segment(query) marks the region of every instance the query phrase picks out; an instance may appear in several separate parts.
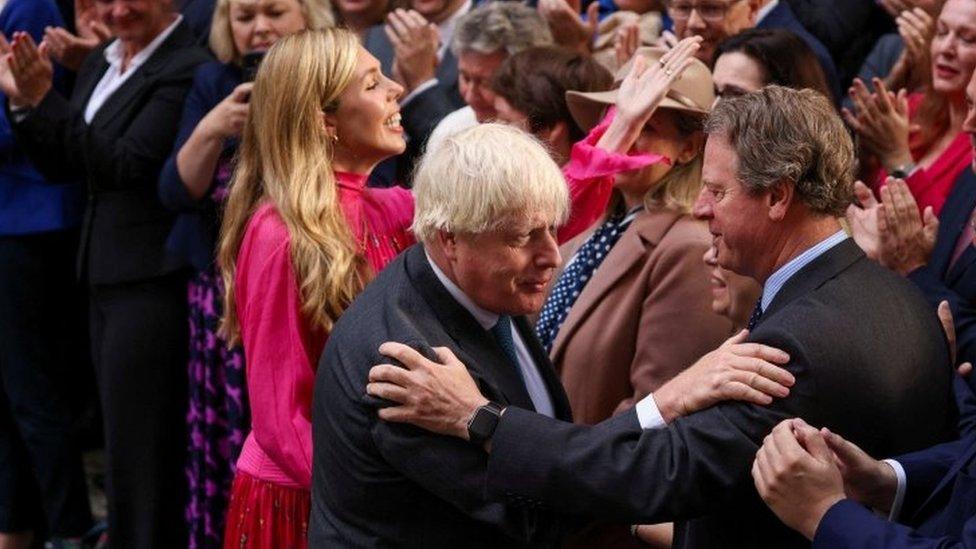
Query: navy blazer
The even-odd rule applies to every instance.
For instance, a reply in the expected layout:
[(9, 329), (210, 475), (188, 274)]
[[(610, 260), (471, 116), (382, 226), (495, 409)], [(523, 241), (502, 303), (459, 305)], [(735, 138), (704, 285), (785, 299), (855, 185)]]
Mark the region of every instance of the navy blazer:
[[(159, 197), (165, 207), (178, 214), (166, 243), (167, 250), (172, 254), (187, 261), (198, 271), (207, 270), (214, 260), (220, 221), (218, 204), (212, 197), (213, 185), (202, 199), (196, 200), (190, 197), (177, 168), (176, 157), (199, 123), (215, 106), (226, 98), (243, 80), (240, 68), (233, 64), (225, 64), (215, 61), (203, 64), (197, 70), (184, 106), (182, 117), (172, 153), (163, 167), (158, 184)], [(236, 153), (239, 139), (228, 139), (225, 144), (221, 158), (230, 158)]]
[[(401, 122), (407, 138), (407, 147), (404, 153), (382, 163), (375, 169), (371, 178), (371, 185), (388, 186), (398, 183), (408, 184), (416, 161), (424, 151), (427, 140), (439, 122), (447, 115), (466, 105), (459, 92), (457, 60), (449, 47), (438, 65), (436, 76), (438, 84), (417, 95), (401, 107)], [(394, 56), (394, 49), (383, 29), (383, 25), (376, 25), (367, 30), (364, 40), (364, 47), (380, 61), (383, 74), (388, 76), (392, 75)]]
[(764, 406), (732, 401), (677, 419), (664, 428), (642, 430), (633, 410), (592, 427), (563, 423), (514, 408), (505, 412), (493, 436), (487, 483), (489, 495), (525, 499), (552, 510), (634, 522), (676, 521), (674, 547), (730, 548), (751, 547), (807, 547), (809, 542), (782, 524), (760, 500), (749, 471), (764, 437), (783, 419), (800, 416), (815, 425), (826, 425), (876, 455), (891, 455), (928, 447), (950, 438), (956, 419), (950, 396), (951, 371), (946, 342), (934, 312), (909, 282), (867, 258), (850, 238), (813, 260), (788, 280), (750, 334), (750, 340), (783, 349), (792, 357), (787, 367), (797, 378), (789, 396)]
[(907, 481), (906, 497), (901, 513), (901, 524), (889, 522), (850, 500), (844, 500), (831, 507), (820, 522), (813, 541), (813, 548), (859, 548), (866, 547), (890, 549), (911, 548), (976, 548), (976, 434), (966, 438), (896, 458), (905, 470)]
[(786, 30), (794, 33), (806, 42), (818, 59), (823, 69), (829, 88), (833, 93), (835, 102), (841, 98), (842, 94), (841, 86), (833, 59), (825, 46), (803, 26), (796, 16), (789, 4), (782, 0), (756, 25), (757, 28), (778, 29)]
[[(310, 548), (377, 548), (394, 547), (439, 548), (538, 547), (554, 546), (561, 530), (555, 517), (524, 501), (506, 504), (484, 494), (487, 456), (481, 448), (457, 438), (435, 435), (409, 425), (380, 421), (376, 410), (383, 402), (366, 395), (365, 387), (371, 365), (391, 361), (377, 353), (383, 341), (400, 341), (424, 350), (437, 345), (450, 348), (467, 366), (482, 391), (490, 400), (533, 411), (534, 407), (518, 370), (495, 340), (448, 292), (432, 269), (421, 244), (408, 249), (384, 269), (344, 313), (332, 331), (317, 370), (312, 409), (313, 445), (312, 509), (309, 530)], [(557, 418), (571, 422), (570, 405), (550, 362), (524, 316), (514, 318), (513, 323), (533, 357), (548, 390)]]

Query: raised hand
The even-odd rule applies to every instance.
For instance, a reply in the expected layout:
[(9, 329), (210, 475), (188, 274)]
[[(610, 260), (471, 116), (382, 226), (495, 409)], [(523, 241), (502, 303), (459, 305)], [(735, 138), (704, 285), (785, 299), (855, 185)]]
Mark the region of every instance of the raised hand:
[(589, 52), (591, 42), (598, 25), (599, 2), (592, 2), (587, 10), (587, 18), (584, 22), (578, 10), (566, 0), (539, 0), (537, 10), (548, 23), (556, 44), (576, 51)]
[(616, 30), (614, 41), (614, 46), (616, 61), (618, 66), (622, 66), (630, 60), (640, 45), (639, 25), (636, 22), (623, 25)]
[(916, 7), (900, 13), (896, 19), (897, 28), (905, 46), (901, 54), (885, 80), (887, 87), (895, 89), (900, 88), (917, 89), (925, 84), (931, 69), (930, 43), (935, 29), (935, 20), (930, 14), (921, 8)]
[(396, 9), (387, 16), (387, 23), (384, 27), (384, 31), (394, 48), (394, 62), (393, 75), (404, 87), (408, 93), (425, 82), (435, 78), (439, 62), (437, 56), (440, 43), (439, 32), (436, 25), (427, 21), (421, 14), (413, 10)]
[(53, 65), (49, 58), (46, 44), (42, 44), (39, 49), (31, 36), (25, 32), (15, 32), (12, 43), (8, 43), (5, 37), (0, 34), (0, 53), (4, 54), (1, 61), (9, 71), (14, 84), (12, 87), (6, 75), (2, 76), (4, 91), (11, 100), (12, 106), (29, 106), (34, 107), (40, 103), (52, 87), (53, 75)]
[(857, 244), (868, 257), (877, 261), (880, 254), (880, 235), (878, 227), (878, 222), (881, 206), (870, 189), (862, 181), (856, 181), (854, 187), (855, 196), (859, 204), (852, 204), (847, 208), (846, 217), (851, 230), (852, 236)]
[(883, 265), (903, 275), (927, 264), (931, 256), (938, 230), (939, 222), (929, 205), (920, 216), (917, 204), (906, 183), (901, 179), (889, 178), (882, 190), (882, 204), (878, 219), (878, 226), (881, 244), (879, 258)]
[(378, 411), (379, 417), (385, 421), (409, 423), (432, 432), (468, 439), (467, 423), (477, 409), (489, 401), (481, 394), (465, 365), (448, 349), (443, 347), (433, 348), (440, 363), (429, 360), (411, 347), (398, 343), (388, 342), (379, 346), (380, 353), (398, 361), (403, 367), (386, 364), (374, 366), (370, 371), (366, 391), (370, 395), (397, 403), (397, 406), (382, 408)]
[(756, 343), (746, 343), (748, 332), (743, 330), (723, 343), (719, 348), (705, 355), (694, 364), (660, 387), (654, 394), (653, 399), (666, 423), (726, 400), (738, 400), (763, 405), (769, 405), (774, 397), (781, 398), (789, 395), (789, 389), (795, 382), (795, 377), (782, 367), (791, 359), (788, 354), (776, 348)]
[(862, 145), (871, 153), (875, 155), (889, 172), (913, 162), (909, 146), (910, 125), (908, 111), (907, 91), (903, 89), (896, 94), (890, 92), (880, 79), (873, 79), (876, 91), (872, 94), (860, 79), (855, 79), (849, 92), (856, 109), (856, 114), (845, 108), (841, 110), (845, 120), (860, 136)]
[(632, 67), (618, 89), (616, 105), (616, 115), (598, 144), (600, 148), (623, 154), (630, 150), (644, 126), (651, 117), (672, 86), (695, 61), (694, 54), (699, 50), (702, 39), (696, 35), (683, 40), (674, 48), (663, 54), (657, 62), (650, 62), (642, 55), (635, 57)]
[(844, 498), (844, 484), (832, 452), (819, 432), (798, 418), (779, 423), (764, 440), (752, 467), (752, 475), (759, 495), (782, 522), (811, 540), (822, 518), (829, 508)]

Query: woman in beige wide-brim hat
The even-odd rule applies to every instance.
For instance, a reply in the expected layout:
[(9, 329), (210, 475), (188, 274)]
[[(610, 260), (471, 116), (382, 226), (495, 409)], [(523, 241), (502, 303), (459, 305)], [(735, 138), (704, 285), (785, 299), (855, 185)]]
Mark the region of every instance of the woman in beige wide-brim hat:
[[(571, 114), (590, 135), (575, 146), (564, 173), (569, 178), (614, 177), (613, 194), (604, 217), (592, 230), (562, 246), (567, 262), (540, 315), (537, 331), (561, 376), (577, 422), (593, 425), (631, 406), (729, 337), (732, 328), (729, 320), (712, 312), (709, 276), (701, 260), (711, 241), (706, 226), (688, 215), (701, 186), (701, 162), (704, 140), (701, 125), (715, 98), (710, 70), (692, 56), (698, 48), (698, 39), (686, 39), (669, 52), (644, 47), (616, 74), (617, 90), (595, 93), (566, 93)], [(600, 531), (586, 532), (584, 546), (594, 546), (629, 535), (625, 526), (602, 526)]]

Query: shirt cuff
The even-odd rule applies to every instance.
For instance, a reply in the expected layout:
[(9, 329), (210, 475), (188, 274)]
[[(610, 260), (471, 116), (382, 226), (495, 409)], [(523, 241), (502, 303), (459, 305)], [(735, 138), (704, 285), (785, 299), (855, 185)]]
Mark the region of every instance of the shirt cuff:
[(437, 85), (440, 81), (436, 78), (432, 78), (422, 83), (403, 98), (400, 102), (401, 107), (406, 105), (418, 96), (429, 89)]
[(897, 480), (897, 485), (895, 497), (887, 520), (894, 522), (898, 520), (903, 505), (907, 486), (907, 477), (903, 467), (900, 463), (892, 459), (886, 459), (882, 461), (891, 466), (895, 473)]
[(641, 429), (647, 430), (661, 428), (667, 425), (661, 414), (652, 393), (641, 400), (636, 405), (636, 412)]

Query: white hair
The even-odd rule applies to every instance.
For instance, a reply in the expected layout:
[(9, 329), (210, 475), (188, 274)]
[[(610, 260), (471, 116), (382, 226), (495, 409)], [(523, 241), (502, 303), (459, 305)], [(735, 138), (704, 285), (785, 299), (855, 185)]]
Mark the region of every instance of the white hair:
[(412, 231), (420, 242), (430, 242), (438, 231), (467, 234), (478, 234), (501, 229), (513, 221), (526, 218), (541, 219), (552, 225), (561, 225), (568, 218), (569, 202), (566, 181), (544, 146), (533, 136), (509, 126), (489, 122), (447, 137), (441, 145), (425, 154), (417, 169), (413, 189), (416, 204)]

